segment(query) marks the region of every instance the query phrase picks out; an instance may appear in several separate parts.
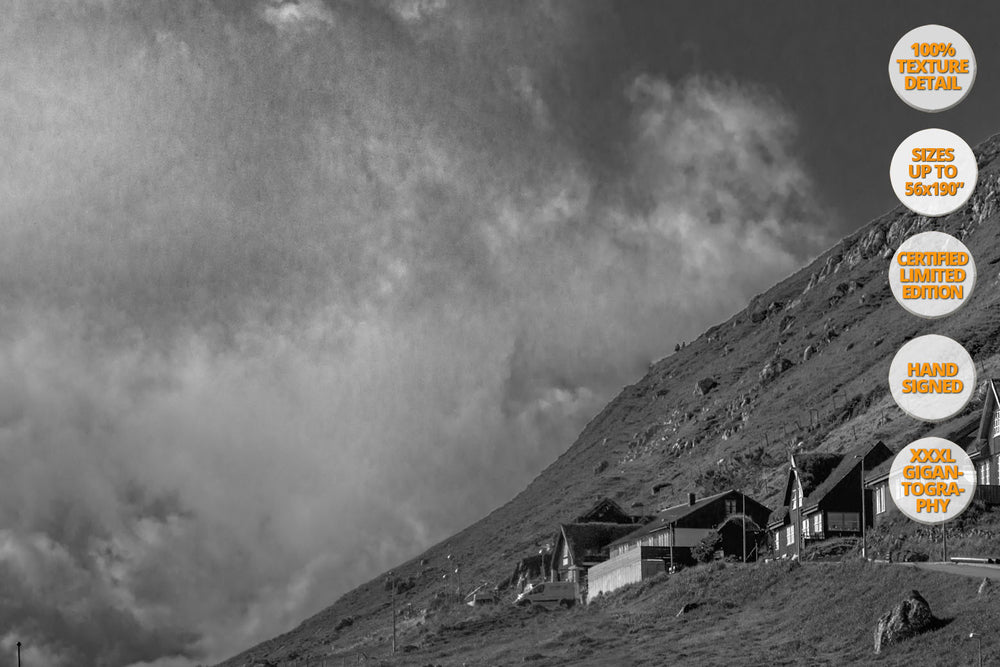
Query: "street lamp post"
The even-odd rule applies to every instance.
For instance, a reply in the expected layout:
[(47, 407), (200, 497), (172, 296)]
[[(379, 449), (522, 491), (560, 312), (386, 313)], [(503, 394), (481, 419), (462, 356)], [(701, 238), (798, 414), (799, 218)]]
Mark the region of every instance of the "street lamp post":
[(17, 650), (17, 663), (18, 667), (21, 667), (21, 648), (22, 644), (19, 640), (16, 644)]
[(974, 632), (969, 633), (969, 639), (975, 638), (977, 642), (978, 664), (979, 667), (982, 667), (982, 653), (981, 636)]

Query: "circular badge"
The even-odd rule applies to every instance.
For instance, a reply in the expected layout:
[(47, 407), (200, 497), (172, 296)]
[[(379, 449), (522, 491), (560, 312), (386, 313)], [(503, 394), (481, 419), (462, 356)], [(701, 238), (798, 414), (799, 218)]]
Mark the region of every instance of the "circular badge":
[(931, 319), (943, 317), (954, 312), (966, 302), (972, 293), (976, 277), (976, 269), (971, 253), (963, 243), (948, 234), (935, 231), (929, 231), (914, 235), (902, 243), (891, 260), (889, 271), (889, 283), (894, 296), (899, 304), (909, 312), (920, 317)]
[(888, 69), (891, 84), (896, 93), (908, 105), (924, 112), (937, 112), (949, 109), (960, 103), (972, 89), (976, 73), (976, 61), (971, 46), (959, 33), (945, 26), (929, 24), (911, 30), (900, 39), (891, 52)]
[(897, 454), (891, 466), (888, 480), (891, 497), (899, 510), (911, 519), (926, 524), (939, 524), (955, 518), (967, 508), (974, 496), (976, 484), (975, 468), (969, 456), (961, 447), (946, 439), (935, 437), (928, 437), (914, 441)]
[(896, 149), (890, 164), (890, 179), (894, 192), (902, 203), (916, 213), (931, 217), (943, 216), (958, 210), (967, 202), (975, 187), (978, 175), (977, 160), (971, 148), (958, 135), (943, 129), (931, 128), (916, 132), (905, 139)]
[(934, 422), (946, 420), (961, 412), (972, 397), (976, 382), (976, 371), (974, 363), (967, 351), (953, 339), (938, 334), (931, 334), (914, 338), (901, 347), (891, 362), (889, 373), (890, 392), (898, 406), (909, 415), (917, 419)]

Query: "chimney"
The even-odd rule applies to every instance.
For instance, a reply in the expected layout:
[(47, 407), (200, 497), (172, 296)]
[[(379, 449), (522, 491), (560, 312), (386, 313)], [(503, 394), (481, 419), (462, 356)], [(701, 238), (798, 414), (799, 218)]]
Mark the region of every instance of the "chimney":
[(693, 506), (696, 502), (696, 494), (694, 493), (688, 493), (688, 504), (689, 506)]

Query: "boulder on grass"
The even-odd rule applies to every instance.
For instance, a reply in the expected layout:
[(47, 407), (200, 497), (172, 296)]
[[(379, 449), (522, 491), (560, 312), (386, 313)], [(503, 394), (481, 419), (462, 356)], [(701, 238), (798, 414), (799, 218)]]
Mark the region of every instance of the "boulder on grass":
[(718, 383), (713, 377), (707, 377), (697, 381), (695, 388), (695, 394), (703, 396), (709, 393), (712, 389), (718, 385)]
[(874, 653), (879, 653), (885, 648), (933, 629), (938, 626), (938, 620), (934, 617), (926, 600), (915, 590), (911, 590), (906, 597), (890, 611), (880, 617), (876, 625), (874, 635)]

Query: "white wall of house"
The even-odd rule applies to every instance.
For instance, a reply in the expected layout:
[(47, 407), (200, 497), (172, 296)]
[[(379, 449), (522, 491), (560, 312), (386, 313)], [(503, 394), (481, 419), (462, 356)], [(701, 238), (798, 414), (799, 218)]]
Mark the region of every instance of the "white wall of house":
[(663, 559), (641, 559), (641, 549), (633, 549), (606, 561), (588, 568), (588, 593), (587, 598), (588, 604), (597, 594), (610, 592), (629, 584), (641, 581), (665, 570)]

